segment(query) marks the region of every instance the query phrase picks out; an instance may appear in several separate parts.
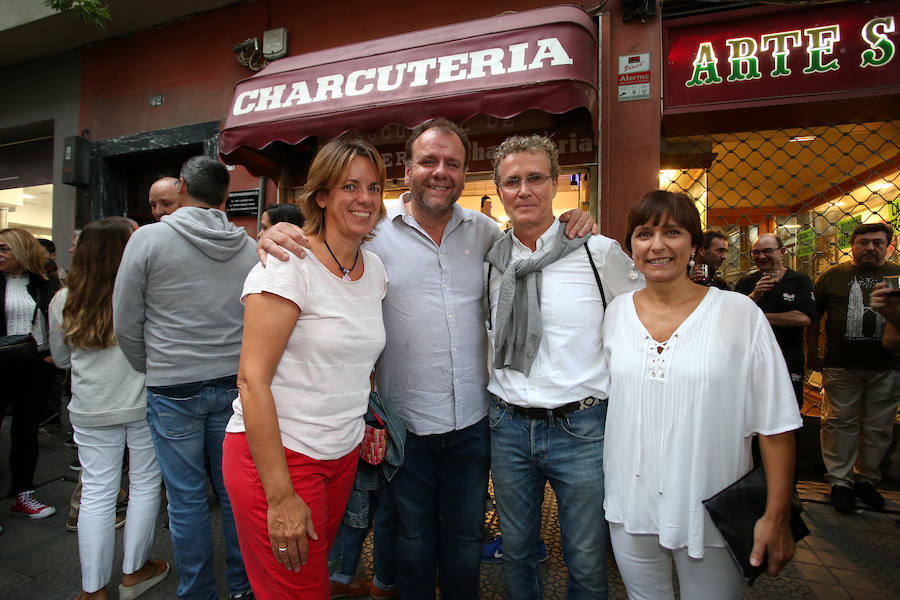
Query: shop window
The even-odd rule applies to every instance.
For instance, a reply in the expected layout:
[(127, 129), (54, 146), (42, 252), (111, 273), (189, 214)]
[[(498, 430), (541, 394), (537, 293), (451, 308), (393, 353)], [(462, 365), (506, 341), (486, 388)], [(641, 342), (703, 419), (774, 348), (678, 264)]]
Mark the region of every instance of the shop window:
[[(898, 263), (897, 234), (900, 224), (900, 121), (850, 123), (806, 128), (763, 130), (665, 138), (663, 144), (660, 178), (660, 188), (687, 192), (697, 202), (705, 227), (722, 231), (729, 238), (729, 253), (720, 273), (732, 286), (739, 277), (755, 270), (750, 258), (751, 245), (761, 233), (776, 233), (786, 246), (785, 265), (815, 279), (830, 266), (850, 260), (850, 232), (857, 223), (884, 222), (893, 225), (895, 237), (888, 251), (888, 260)], [(821, 383), (816, 379), (811, 382), (814, 390)]]
[(0, 189), (0, 229), (11, 227), (19, 227), (25, 229), (37, 237), (52, 239), (52, 216), (53, 188), (52, 184), (41, 185), (8, 189)]

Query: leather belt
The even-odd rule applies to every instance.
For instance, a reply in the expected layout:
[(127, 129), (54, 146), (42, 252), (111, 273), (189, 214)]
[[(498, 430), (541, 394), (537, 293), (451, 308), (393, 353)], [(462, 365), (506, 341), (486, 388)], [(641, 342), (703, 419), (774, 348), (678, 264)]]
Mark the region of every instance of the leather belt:
[(523, 407), (509, 403), (494, 395), (495, 400), (502, 406), (520, 415), (531, 419), (542, 420), (548, 419), (548, 414), (552, 414), (552, 418), (562, 418), (568, 414), (595, 406), (605, 400), (592, 396), (557, 407), (551, 409), (545, 408)]

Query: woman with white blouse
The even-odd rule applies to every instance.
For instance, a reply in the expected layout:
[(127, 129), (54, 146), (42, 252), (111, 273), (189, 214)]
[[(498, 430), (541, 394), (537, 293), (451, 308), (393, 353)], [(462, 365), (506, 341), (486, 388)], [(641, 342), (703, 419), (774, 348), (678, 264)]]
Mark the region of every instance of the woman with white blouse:
[(671, 565), (675, 561), (682, 598), (740, 599), (743, 589), (742, 575), (701, 503), (744, 475), (752, 466), (751, 437), (758, 433), (768, 487), (767, 509), (756, 525), (751, 563), (757, 565), (768, 554), (768, 575), (776, 575), (792, 556), (794, 547), (789, 525), (794, 466), (794, 430), (802, 425), (786, 365), (770, 327), (759, 308), (745, 296), (695, 284), (689, 278), (689, 265), (703, 238), (699, 216), (692, 200), (685, 194), (653, 190), (630, 210), (626, 246), (646, 280), (646, 289), (616, 297), (604, 320), (604, 345), (609, 361), (612, 382), (606, 428), (604, 467), (606, 482), (605, 508), (617, 564), (631, 599), (674, 598)]

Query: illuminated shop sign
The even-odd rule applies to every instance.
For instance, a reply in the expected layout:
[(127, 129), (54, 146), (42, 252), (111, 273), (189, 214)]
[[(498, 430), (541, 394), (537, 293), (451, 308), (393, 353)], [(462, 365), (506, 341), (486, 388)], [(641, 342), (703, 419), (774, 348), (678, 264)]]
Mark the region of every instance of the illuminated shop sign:
[(854, 94), (875, 89), (900, 88), (900, 58), (896, 58), (900, 12), (900, 1), (824, 6), (784, 12), (756, 12), (714, 23), (690, 19), (670, 22), (666, 30), (667, 63), (665, 77), (665, 105), (668, 110), (684, 107), (696, 107), (824, 94)]

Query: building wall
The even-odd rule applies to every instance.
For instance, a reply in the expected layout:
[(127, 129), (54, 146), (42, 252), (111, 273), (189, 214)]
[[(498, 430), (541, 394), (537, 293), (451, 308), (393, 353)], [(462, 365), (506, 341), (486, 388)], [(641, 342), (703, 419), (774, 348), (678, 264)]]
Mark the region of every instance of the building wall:
[(62, 183), (63, 142), (64, 137), (78, 134), (79, 104), (81, 77), (81, 59), (78, 51), (68, 53), (11, 66), (0, 69), (0, 81), (5, 82), (0, 88), (0, 131), (46, 121), (53, 121), (53, 168), (52, 173), (53, 195), (53, 238), (59, 247), (58, 261), (64, 268), (68, 266), (70, 257), (67, 251), (71, 244), (74, 223), (76, 195), (73, 187)]
[[(223, 119), (229, 109), (234, 85), (253, 73), (236, 62), (231, 47), (253, 36), (261, 39), (264, 29), (287, 27), (289, 55), (294, 55), (494, 15), (507, 10), (523, 10), (561, 3), (536, 0), (460, 0), (452, 5), (452, 11), (435, 10), (435, 4), (402, 0), (385, 5), (359, 0), (342, 2), (338, 11), (333, 4), (276, 0), (258, 0), (190, 17), (156, 28), (91, 46), (83, 51), (83, 77), (81, 97), (80, 129), (88, 129), (95, 140)], [(601, 169), (600, 223), (604, 232), (619, 238), (624, 232), (624, 205), (632, 203), (657, 182), (659, 137), (659, 101), (638, 101), (619, 106), (615, 99), (615, 76), (608, 69), (615, 66), (605, 56), (601, 115), (606, 115), (601, 131), (603, 165)], [(632, 53), (649, 49), (658, 61), (659, 21), (622, 25), (620, 0), (611, 0), (604, 9), (606, 34), (601, 41), (601, 55)], [(249, 189), (255, 180), (240, 167), (233, 172), (233, 189)], [(150, 98), (160, 94), (165, 98), (159, 107), (150, 107)], [(587, 11), (595, 7), (597, 2), (575, 2)], [(658, 72), (652, 81), (658, 93)]]

